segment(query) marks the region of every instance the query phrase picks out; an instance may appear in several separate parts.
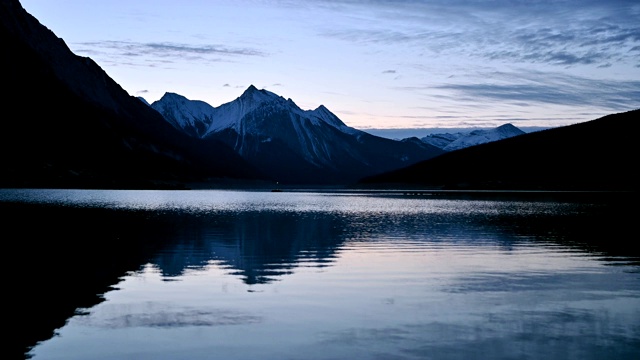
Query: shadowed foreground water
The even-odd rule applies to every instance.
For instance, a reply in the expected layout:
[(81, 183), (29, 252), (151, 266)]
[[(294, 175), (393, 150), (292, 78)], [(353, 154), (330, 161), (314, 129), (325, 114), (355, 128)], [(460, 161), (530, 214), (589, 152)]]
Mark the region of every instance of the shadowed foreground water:
[(6, 272), (10, 305), (19, 316), (7, 325), (15, 339), (12, 354), (28, 354), (35, 359), (523, 359), (627, 359), (640, 357), (640, 279), (638, 253), (631, 250), (633, 213), (628, 210), (629, 200), (623, 197), (613, 202), (596, 196), (563, 197), (546, 195), (498, 197), (486, 196), (407, 196), (403, 193), (358, 193), (195, 191), (0, 190), (3, 238), (10, 255)]

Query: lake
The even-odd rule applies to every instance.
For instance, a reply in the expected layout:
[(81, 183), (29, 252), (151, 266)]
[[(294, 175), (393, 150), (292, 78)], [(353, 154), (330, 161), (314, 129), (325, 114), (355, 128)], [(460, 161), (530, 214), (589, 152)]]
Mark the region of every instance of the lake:
[(179, 191), (0, 189), (5, 265), (5, 297), (8, 301), (8, 354), (36, 359), (582, 359), (640, 359), (640, 253), (634, 249), (637, 215), (635, 194), (363, 191), (283, 191), (189, 190)]

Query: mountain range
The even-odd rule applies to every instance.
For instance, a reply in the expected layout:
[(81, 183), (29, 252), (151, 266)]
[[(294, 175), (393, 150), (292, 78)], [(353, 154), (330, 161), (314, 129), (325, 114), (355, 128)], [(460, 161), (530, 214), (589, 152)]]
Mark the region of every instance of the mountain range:
[(260, 90), (251, 85), (234, 101), (215, 107), (201, 101), (190, 100), (178, 94), (167, 93), (159, 100), (151, 104), (170, 124), (187, 135), (201, 139), (214, 139), (226, 144), (269, 179), (279, 183), (316, 184), (345, 184), (355, 182), (362, 177), (410, 165), (445, 153), (441, 149), (425, 143), (393, 140), (371, 135), (346, 125), (323, 105), (314, 110), (302, 110), (290, 99), (286, 99), (264, 89)]
[(140, 99), (162, 114), (167, 121), (177, 129), (192, 137), (218, 139), (231, 147), (246, 160), (272, 179), (287, 182), (351, 183), (369, 174), (379, 173), (406, 166), (454, 150), (524, 134), (524, 132), (511, 124), (506, 124), (493, 129), (454, 133), (434, 134), (421, 139), (407, 138), (399, 141), (378, 137), (348, 126), (321, 104), (316, 110), (302, 110), (290, 99), (286, 99), (264, 89), (260, 90), (251, 85), (235, 100), (217, 107), (173, 93), (167, 93), (159, 100), (150, 105), (144, 98)]
[(324, 106), (311, 110), (302, 110), (291, 100), (251, 86), (235, 101), (216, 107), (171, 93), (151, 104), (128, 94), (91, 59), (73, 54), (61, 39), (25, 11), (17, 0), (0, 0), (0, 37), (5, 55), (0, 58), (3, 75), (5, 115), (0, 140), (0, 187), (131, 188), (188, 188), (195, 184), (218, 186), (222, 184), (331, 184), (381, 187), (400, 184), (447, 188), (588, 189), (637, 189), (637, 150), (632, 139), (640, 110), (612, 115), (585, 123), (522, 135), (510, 124), (490, 132), (476, 132), (471, 138), (454, 134), (449, 137), (393, 140), (376, 136), (347, 126)]

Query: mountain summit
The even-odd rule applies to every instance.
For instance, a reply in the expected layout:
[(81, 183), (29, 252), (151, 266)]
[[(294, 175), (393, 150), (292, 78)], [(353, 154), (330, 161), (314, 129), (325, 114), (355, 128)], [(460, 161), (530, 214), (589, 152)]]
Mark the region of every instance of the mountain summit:
[(406, 166), (442, 154), (442, 150), (430, 145), (386, 139), (349, 127), (323, 105), (313, 110), (303, 110), (291, 100), (266, 90), (260, 90), (251, 84), (237, 99), (216, 108), (202, 101), (190, 100), (176, 94), (166, 94), (159, 100), (151, 104), (174, 127), (191, 136), (203, 139), (216, 139), (230, 146), (252, 165), (275, 181), (286, 183), (349, 183), (365, 176)]

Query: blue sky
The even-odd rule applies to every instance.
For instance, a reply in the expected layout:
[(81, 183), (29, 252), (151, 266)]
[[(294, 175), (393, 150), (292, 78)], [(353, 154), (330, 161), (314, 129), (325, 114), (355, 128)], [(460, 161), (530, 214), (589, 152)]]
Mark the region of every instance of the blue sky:
[(607, 0), (556, 1), (514, 0), (436, 0), (432, 1), (342, 0), (183, 0), (179, 1), (151, 0), (20, 0), (23, 7), (64, 40), (74, 53), (92, 58), (129, 93), (153, 102), (169, 91), (216, 106), (234, 100), (251, 84), (291, 99), (303, 109), (313, 109), (323, 104), (350, 126), (366, 130), (378, 128), (488, 127), (511, 123), (519, 127), (568, 125), (640, 107), (640, 2)]

